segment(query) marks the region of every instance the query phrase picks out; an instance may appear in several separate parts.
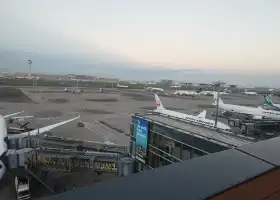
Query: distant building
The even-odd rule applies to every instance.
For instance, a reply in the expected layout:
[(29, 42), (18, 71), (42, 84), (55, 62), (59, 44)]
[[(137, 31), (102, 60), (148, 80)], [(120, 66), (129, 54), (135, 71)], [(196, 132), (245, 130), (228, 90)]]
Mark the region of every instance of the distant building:
[(164, 79), (160, 81), (161, 84), (168, 85), (172, 85), (173, 84), (173, 80), (170, 80)]
[(188, 87), (194, 86), (193, 85), (193, 83), (187, 82), (184, 84)]
[(201, 83), (200, 84), (199, 82), (198, 87), (205, 88), (209, 88), (213, 87), (213, 84)]

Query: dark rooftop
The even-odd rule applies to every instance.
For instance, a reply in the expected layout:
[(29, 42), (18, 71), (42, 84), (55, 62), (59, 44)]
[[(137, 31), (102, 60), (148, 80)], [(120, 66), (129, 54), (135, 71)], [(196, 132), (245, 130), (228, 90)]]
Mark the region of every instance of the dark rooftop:
[(212, 142), (214, 142), (222, 144), (229, 147), (230, 148), (239, 146), (252, 143), (256, 141), (252, 138), (242, 136), (237, 136), (236, 134), (232, 133), (227, 133), (220, 131), (218, 131), (213, 128), (205, 127), (193, 124), (192, 123), (162, 115), (151, 113), (149, 114), (138, 114), (134, 116), (142, 118), (141, 117), (154, 122), (160, 124), (177, 129), (179, 129), (187, 134), (195, 135), (198, 137), (202, 137), (206, 140), (212, 140)]

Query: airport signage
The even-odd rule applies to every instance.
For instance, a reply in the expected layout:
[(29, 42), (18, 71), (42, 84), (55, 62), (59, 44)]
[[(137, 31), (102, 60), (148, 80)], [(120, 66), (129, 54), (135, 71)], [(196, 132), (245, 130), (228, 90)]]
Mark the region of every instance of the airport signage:
[(149, 125), (148, 121), (142, 119), (138, 119), (137, 121), (136, 119), (135, 130), (134, 130), (136, 133), (136, 159), (143, 163), (145, 163), (146, 158), (147, 154), (148, 138), (148, 125)]

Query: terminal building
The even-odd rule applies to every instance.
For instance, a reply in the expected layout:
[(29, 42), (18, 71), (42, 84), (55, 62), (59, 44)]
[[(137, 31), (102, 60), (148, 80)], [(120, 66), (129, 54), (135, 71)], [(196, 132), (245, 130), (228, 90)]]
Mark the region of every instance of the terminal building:
[(157, 168), (166, 165), (191, 159), (197, 157), (206, 155), (238, 147), (242, 145), (253, 143), (255, 142), (255, 138), (246, 137), (241, 135), (237, 135), (233, 133), (223, 132), (216, 129), (192, 124), (183, 120), (178, 119), (156, 113), (146, 113), (144, 114), (135, 114), (132, 116), (130, 149), (129, 150), (133, 158), (136, 158), (136, 171), (140, 171)]

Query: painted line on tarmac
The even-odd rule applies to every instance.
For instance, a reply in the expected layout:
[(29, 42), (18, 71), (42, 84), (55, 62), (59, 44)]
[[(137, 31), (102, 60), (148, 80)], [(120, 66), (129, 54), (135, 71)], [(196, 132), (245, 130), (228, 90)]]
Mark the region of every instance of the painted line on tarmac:
[(106, 136), (103, 136), (99, 134), (90, 128), (85, 124), (85, 128), (86, 128), (92, 132), (106, 141), (110, 142)]
[(33, 100), (26, 92), (21, 89), (19, 90), (26, 95), (30, 100)]
[(112, 128), (106, 125), (99, 122), (100, 121), (95, 120), (95, 122), (96, 122), (102, 126), (107, 128), (113, 131), (115, 131), (116, 134), (112, 133), (110, 133), (111, 136), (122, 140), (125, 138), (125, 139), (128, 138), (124, 135), (118, 132)]

